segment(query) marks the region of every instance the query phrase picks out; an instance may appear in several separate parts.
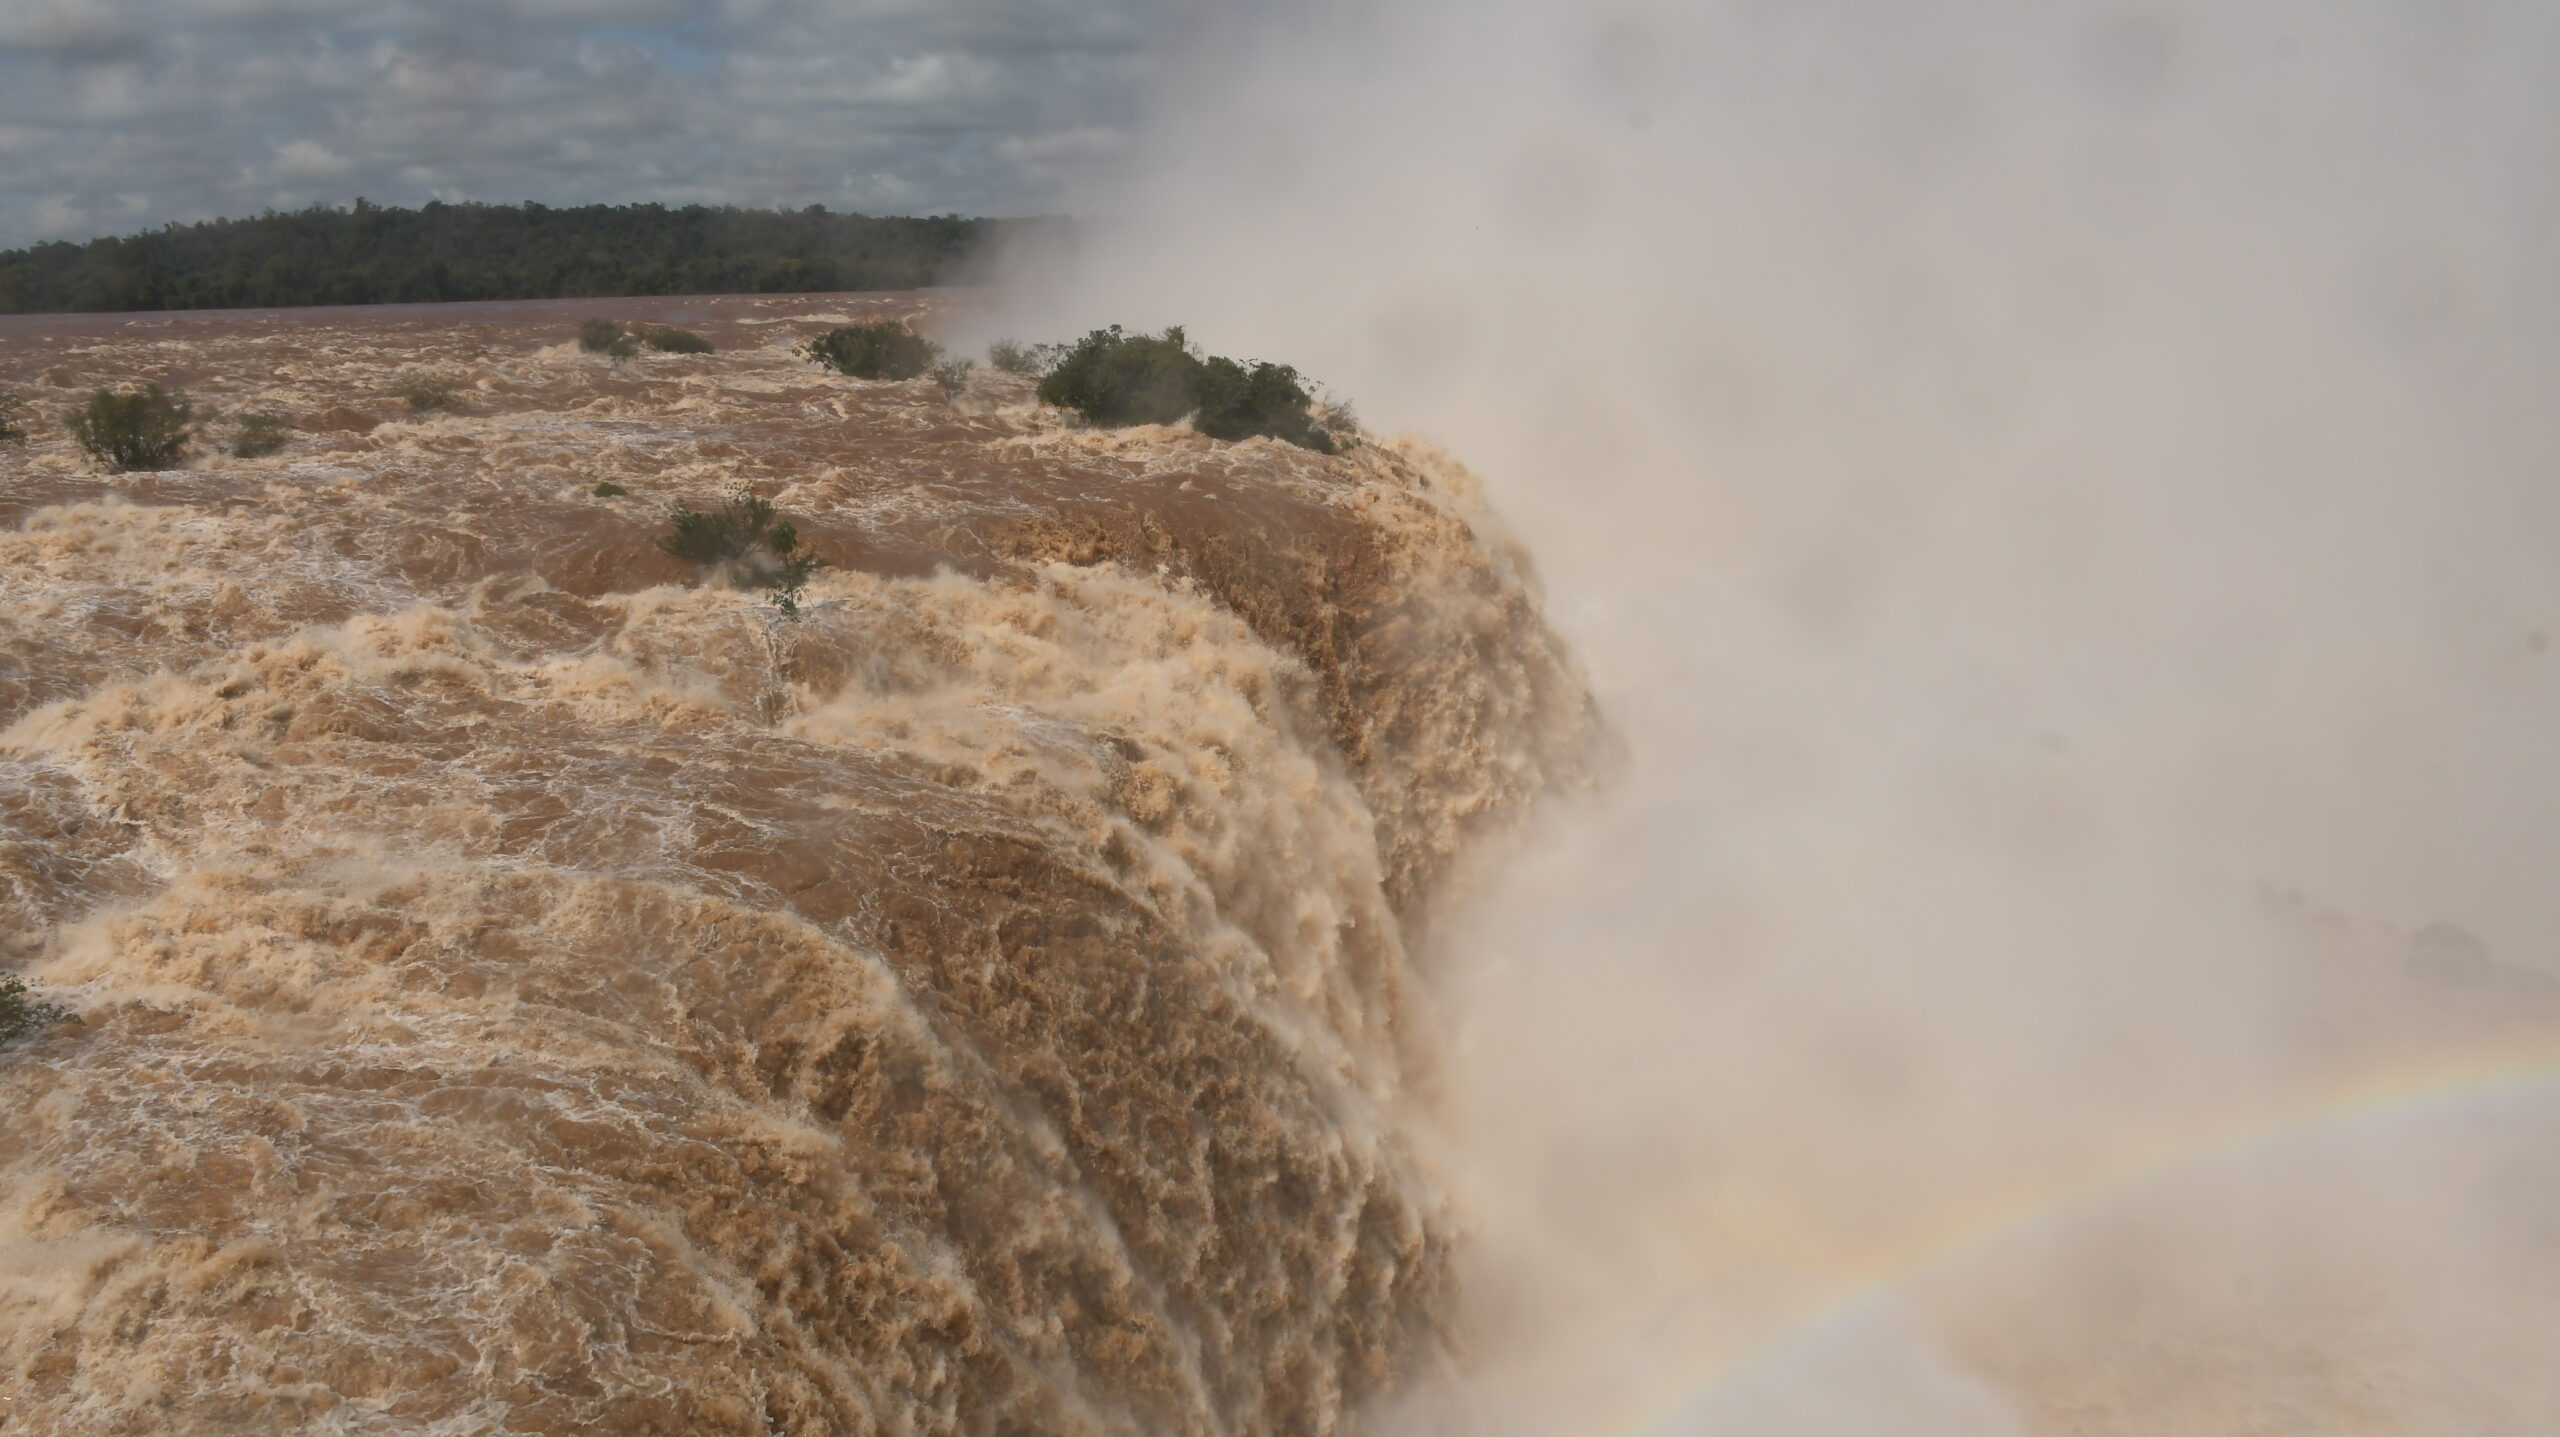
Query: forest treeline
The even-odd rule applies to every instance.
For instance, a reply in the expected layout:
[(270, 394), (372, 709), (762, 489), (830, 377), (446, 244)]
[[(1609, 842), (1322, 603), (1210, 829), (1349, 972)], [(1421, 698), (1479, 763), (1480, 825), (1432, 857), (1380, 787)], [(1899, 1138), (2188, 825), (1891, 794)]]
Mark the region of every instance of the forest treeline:
[(680, 294), (906, 289), (948, 283), (1001, 230), (1043, 221), (837, 214), (816, 206), (795, 212), (653, 205), (561, 207), (431, 203), (413, 211), (359, 200), (351, 210), (325, 207), (197, 223), (81, 243), (55, 242), (0, 253), (0, 313), (127, 311)]

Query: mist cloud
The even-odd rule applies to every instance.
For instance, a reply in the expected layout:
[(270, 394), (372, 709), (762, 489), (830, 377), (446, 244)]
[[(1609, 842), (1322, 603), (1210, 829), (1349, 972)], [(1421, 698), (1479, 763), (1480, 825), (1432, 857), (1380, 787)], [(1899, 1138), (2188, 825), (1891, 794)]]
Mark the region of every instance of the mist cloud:
[[(2560, 235), (2560, 16), (2517, 4), (1515, 4), (1261, 9), (1182, 68), (1130, 170), (1082, 208), (1124, 221), (1072, 258), (1029, 262), (1006, 325), (1042, 338), (1101, 322), (1184, 323), (1211, 349), (1289, 359), (1351, 396), (1371, 423), (1441, 439), (1478, 467), (1535, 552), (1631, 753), (1626, 785), (1509, 873), (1446, 961), (1459, 1041), (1449, 1168), (1484, 1224), (1472, 1319), (1486, 1397), (1430, 1430), (1513, 1433), (1718, 1427), (1714, 1408), (1662, 1404), (1727, 1369), (1794, 1371), (1800, 1325), (1862, 1291), (1934, 1292), (1930, 1337), (1860, 1344), (1815, 1383), (1887, 1382), (1929, 1353), (1998, 1378), (2021, 1423), (2058, 1401), (2108, 1430), (2232, 1431), (2308, 1400), (2285, 1371), (2391, 1371), (2372, 1420), (2523, 1432), (2547, 1426), (2560, 1394), (2438, 1313), (2535, 1311), (2560, 1260), (2512, 1195), (2551, 1192), (2548, 1107), (2435, 1162), (2460, 1113), (2340, 1157), (2250, 1148), (2246, 1178), (2194, 1195), (2195, 1133), (2252, 1106), (2552, 1017), (2560, 674), (2547, 653), (2560, 617), (2560, 423), (2543, 393), (2560, 348), (2560, 294), (2545, 258)], [(1975, 1275), (2030, 1210), (2067, 1231), (2005, 1298), (1959, 1321), (1935, 1252)], [(2439, 920), (2480, 936), (2500, 977), (2468, 998), (2425, 977), (2412, 936)], [(1892, 1402), (1750, 1426), (1774, 1433), (1894, 1430)], [(2133, 1264), (2104, 1260), (2114, 1203), (2168, 1211)], [(2186, 1350), (2222, 1352), (2219, 1378), (2176, 1367)]]

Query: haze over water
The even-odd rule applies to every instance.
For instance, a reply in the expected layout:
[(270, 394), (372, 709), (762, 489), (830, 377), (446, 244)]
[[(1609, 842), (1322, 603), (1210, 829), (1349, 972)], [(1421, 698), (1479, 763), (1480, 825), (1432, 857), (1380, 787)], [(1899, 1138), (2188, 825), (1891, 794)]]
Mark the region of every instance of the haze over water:
[(2532, 4), (2267, 4), (1290, 5), (1203, 40), (1163, 99), (1155, 146), (1096, 210), (1128, 215), (1071, 261), (1026, 264), (1015, 327), (1183, 319), (1211, 346), (1287, 356), (1356, 398), (1373, 426), (1416, 429), (1468, 455), (1542, 565), (1550, 604), (1628, 748), (1622, 780), (1598, 806), (1557, 815), (1442, 962), (1461, 1036), (1446, 1159), (1472, 1197), (1475, 1387), (1413, 1419), (1457, 1431), (2546, 1431), (2560, 1409), (2547, 1340), (2560, 1274), (2550, 1086), (2560, 587), (2553, 374), (2560, 19)]

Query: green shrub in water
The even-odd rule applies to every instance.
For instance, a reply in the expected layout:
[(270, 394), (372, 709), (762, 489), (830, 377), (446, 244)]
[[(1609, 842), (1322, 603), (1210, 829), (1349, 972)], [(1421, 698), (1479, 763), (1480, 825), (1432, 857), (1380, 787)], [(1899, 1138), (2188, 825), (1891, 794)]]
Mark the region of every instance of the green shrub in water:
[(290, 440), (290, 428), (281, 416), (273, 413), (260, 411), (242, 415), (235, 433), (229, 451), (234, 458), (253, 459), (270, 456), (284, 449)]
[(824, 561), (801, 550), (795, 525), (778, 518), (772, 502), (741, 486), (717, 508), (702, 511), (680, 506), (671, 515), (669, 532), (656, 540), (662, 552), (720, 574), (737, 587), (774, 590), (776, 605), (786, 617), (796, 614), (802, 589)]
[(14, 975), (0, 976), (0, 1044), (5, 1044), (20, 1037), (68, 1019), (72, 1016), (69, 1011), (53, 1004), (29, 1001), (23, 980)]
[(923, 374), (935, 363), (938, 353), (934, 345), (899, 321), (880, 321), (834, 329), (810, 341), (801, 352), (812, 361), (851, 377), (874, 380), (910, 380)]
[(696, 333), (678, 328), (659, 326), (647, 330), (642, 337), (642, 342), (653, 351), (684, 354), (708, 354), (714, 352), (714, 346), (704, 337)]
[(450, 410), (460, 388), (458, 381), (447, 377), (425, 374), (411, 374), (402, 378), (393, 388), (392, 393), (406, 402), (414, 413), (422, 413)]
[(988, 349), (988, 361), (990, 366), (1004, 373), (1020, 376), (1032, 376), (1046, 374), (1065, 353), (1064, 346), (1050, 344), (1030, 345), (1009, 338), (996, 340)]
[(95, 389), (84, 407), (71, 411), (65, 423), (76, 444), (94, 461), (116, 473), (172, 468), (182, 459), (193, 435), (193, 407), (181, 393), (165, 391), (155, 383), (136, 390)]
[(1235, 441), (1262, 434), (1330, 454), (1349, 431), (1347, 410), (1319, 412), (1301, 376), (1292, 366), (1201, 355), (1178, 326), (1159, 335), (1129, 334), (1114, 326), (1091, 333), (1071, 347), (1041, 381), (1037, 393), (1043, 402), (1074, 409), (1090, 423), (1104, 427), (1173, 423), (1189, 415), (1199, 434)]
[(580, 328), (579, 343), (581, 351), (604, 354), (616, 359), (628, 359), (638, 352), (638, 343), (620, 322), (598, 318), (585, 321)]

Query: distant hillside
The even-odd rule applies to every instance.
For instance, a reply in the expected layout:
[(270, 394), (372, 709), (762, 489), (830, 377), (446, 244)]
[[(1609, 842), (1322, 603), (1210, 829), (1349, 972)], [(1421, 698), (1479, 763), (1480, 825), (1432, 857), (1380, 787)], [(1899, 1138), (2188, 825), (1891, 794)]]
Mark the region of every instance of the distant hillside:
[(357, 202), (353, 210), (322, 208), (176, 226), (131, 236), (0, 251), (0, 312), (21, 313), (260, 307), (668, 294), (908, 289), (949, 282), (963, 262), (1002, 227), (1027, 223), (957, 217), (878, 218), (811, 208), (795, 212), (656, 205), (552, 207), (431, 203), (418, 211)]

